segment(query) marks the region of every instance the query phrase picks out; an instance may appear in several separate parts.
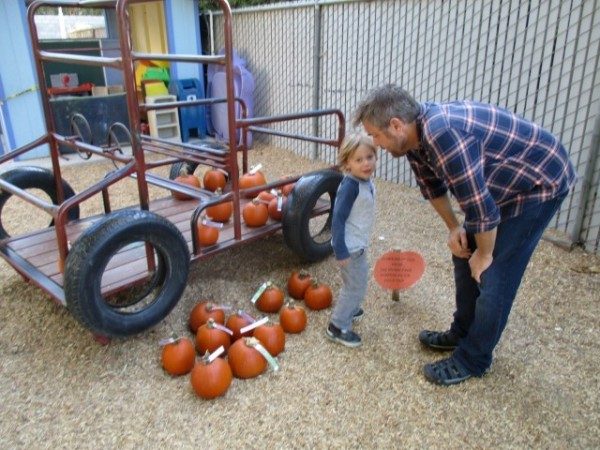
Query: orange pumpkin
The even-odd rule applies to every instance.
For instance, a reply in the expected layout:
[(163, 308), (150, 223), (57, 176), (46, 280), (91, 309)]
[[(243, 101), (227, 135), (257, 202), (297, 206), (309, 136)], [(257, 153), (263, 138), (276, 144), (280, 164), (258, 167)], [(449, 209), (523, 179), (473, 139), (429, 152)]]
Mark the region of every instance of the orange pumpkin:
[(216, 327), (214, 319), (209, 319), (206, 323), (198, 328), (196, 336), (196, 348), (200, 354), (207, 352), (211, 353), (221, 346), (227, 351), (231, 344), (231, 339), (229, 334), (225, 331)]
[(241, 310), (238, 311), (230, 315), (226, 323), (226, 327), (230, 329), (234, 333), (231, 337), (232, 342), (237, 340), (243, 336), (249, 336), (252, 334), (252, 330), (248, 331), (243, 334), (241, 334), (240, 330), (253, 322), (250, 316), (245, 313)]
[(211, 317), (216, 323), (225, 324), (225, 313), (222, 309), (218, 308), (217, 309), (213, 303), (206, 301), (201, 301), (194, 306), (190, 313), (188, 324), (192, 332), (196, 333), (199, 327), (206, 323)]
[(204, 399), (212, 399), (225, 394), (231, 384), (233, 377), (230, 365), (223, 358), (217, 358), (210, 362), (207, 355), (196, 363), (192, 370), (190, 379), (193, 390), (198, 396)]
[(245, 205), (242, 211), (242, 215), (244, 219), (245, 224), (249, 227), (259, 227), (265, 225), (269, 217), (268, 209), (266, 205), (255, 200), (253, 200)]
[(307, 316), (303, 307), (296, 306), (289, 302), (281, 309), (279, 318), (281, 326), (286, 333), (300, 333), (305, 329), (307, 322)]
[(258, 199), (264, 202), (270, 202), (274, 197), (275, 199), (276, 195), (268, 191), (261, 191), (257, 196)]
[(244, 338), (238, 340), (231, 345), (228, 354), (228, 359), (233, 375), (237, 378), (245, 379), (255, 377), (264, 372), (267, 366), (267, 362), (261, 353), (251, 345), (251, 338)]
[(288, 279), (287, 285), (287, 289), (290, 296), (295, 299), (303, 299), (306, 289), (311, 285), (312, 279), (311, 275), (307, 272), (303, 270), (298, 271), (293, 271)]
[(288, 196), (291, 192), (293, 189), (295, 185), (295, 183), (290, 183), (283, 185), (281, 188), (282, 193), (284, 196)]
[(211, 169), (205, 173), (203, 178), (203, 182), (205, 189), (215, 192), (218, 189), (224, 189), (226, 185), (227, 179), (225, 173), (221, 170), (215, 169)]
[(171, 375), (176, 376), (187, 374), (194, 366), (196, 354), (191, 340), (185, 337), (177, 339), (173, 342), (168, 343), (163, 346), (161, 354), (161, 360), (163, 368)]
[(269, 281), (266, 288), (263, 292), (258, 299), (255, 304), (258, 310), (268, 313), (275, 313), (279, 311), (284, 302), (284, 292), (278, 287), (274, 285)]
[(331, 288), (327, 285), (313, 281), (311, 285), (307, 289), (305, 292), (304, 297), (305, 304), (311, 309), (316, 310), (321, 310), (327, 308), (331, 305), (333, 296), (332, 293)]
[[(232, 214), (233, 210), (233, 203), (230, 201), (217, 204), (206, 208), (206, 215), (210, 217), (214, 221), (223, 223), (228, 222)], [(220, 196), (221, 192), (220, 189), (217, 189), (215, 193)]]
[(202, 221), (197, 225), (197, 230), (198, 240), (201, 246), (209, 246), (214, 245), (218, 241), (219, 235), (219, 229), (213, 226), (207, 225)]
[[(280, 190), (278, 196), (269, 201), (268, 207), (268, 212), (270, 217), (274, 220), (280, 221), (282, 218), (285, 205), (287, 198), (283, 197)], [(278, 203), (281, 202), (281, 210), (278, 209)]]
[(253, 336), (260, 341), (265, 348), (272, 356), (276, 356), (284, 350), (285, 346), (285, 334), (281, 325), (269, 322), (258, 327), (254, 331)]
[[(183, 184), (200, 189), (201, 185), (200, 180), (192, 174), (181, 174), (174, 179), (174, 181)], [(174, 191), (170, 191), (173, 197), (179, 200), (188, 200), (193, 198), (188, 195)]]
[[(267, 183), (265, 175), (261, 171), (257, 171), (253, 172), (252, 169), (250, 171), (242, 175), (239, 179), (239, 186), (240, 190), (264, 185)], [(247, 197), (252, 197), (252, 195), (247, 195)]]

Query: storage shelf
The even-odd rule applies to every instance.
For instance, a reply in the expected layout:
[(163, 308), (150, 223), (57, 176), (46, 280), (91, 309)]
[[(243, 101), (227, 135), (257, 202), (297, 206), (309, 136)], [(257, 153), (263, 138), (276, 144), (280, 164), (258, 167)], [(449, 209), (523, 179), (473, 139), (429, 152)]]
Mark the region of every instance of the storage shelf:
[[(148, 119), (151, 136), (161, 138), (180, 141), (181, 137), (179, 122), (178, 110), (174, 107), (173, 109), (159, 110), (154, 110), (148, 111)], [(162, 95), (158, 96), (150, 96), (146, 97), (146, 103), (151, 104), (174, 102), (177, 100), (175, 95)]]

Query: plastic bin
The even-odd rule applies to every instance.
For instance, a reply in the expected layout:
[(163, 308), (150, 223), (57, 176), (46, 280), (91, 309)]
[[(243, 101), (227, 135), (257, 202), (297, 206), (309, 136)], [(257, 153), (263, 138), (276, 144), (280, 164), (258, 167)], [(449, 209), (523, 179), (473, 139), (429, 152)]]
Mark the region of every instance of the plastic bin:
[[(206, 130), (205, 107), (198, 105), (194, 106), (179, 107), (179, 118), (181, 134), (181, 138), (183, 142), (187, 142), (190, 137), (190, 132), (194, 135), (200, 138), (206, 136)], [(169, 92), (177, 97), (178, 101), (191, 100), (195, 100), (200, 98), (204, 98), (204, 89), (199, 79), (193, 78), (185, 79), (171, 80), (169, 87)]]

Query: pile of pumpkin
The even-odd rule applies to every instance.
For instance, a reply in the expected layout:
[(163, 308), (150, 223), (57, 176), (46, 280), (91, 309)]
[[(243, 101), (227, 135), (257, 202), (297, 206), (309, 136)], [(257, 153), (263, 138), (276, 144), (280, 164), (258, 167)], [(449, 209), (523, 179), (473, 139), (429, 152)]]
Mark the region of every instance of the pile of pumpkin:
[[(287, 196), (293, 188), (294, 184), (290, 183), (277, 190), (265, 191), (260, 192), (252, 201), (245, 204), (242, 210), (242, 217), (247, 227), (260, 227), (266, 224), (269, 218), (273, 220), (280, 221), (282, 217), (284, 204)], [(212, 246), (218, 241), (220, 224), (228, 223), (233, 211), (233, 203), (229, 201), (217, 204), (206, 208), (205, 215), (198, 225), (198, 239), (201, 246)], [(203, 188), (221, 195), (227, 184), (228, 178), (228, 173), (220, 169), (209, 169), (204, 175), (202, 184), (198, 177), (192, 174), (181, 173), (174, 181), (197, 188)], [(239, 186), (240, 190), (267, 185), (265, 174), (259, 170), (262, 166), (258, 164), (240, 177)], [(173, 197), (179, 200), (189, 200), (189, 196), (183, 193), (172, 191)]]
[[(269, 281), (262, 284), (253, 295), (251, 301), (259, 312), (279, 314), (279, 323), (272, 322), (267, 315), (258, 321), (244, 310), (236, 310), (226, 318), (226, 311), (232, 310), (229, 306), (217, 305), (207, 301), (202, 301), (196, 304), (190, 313), (188, 323), (190, 329), (195, 335), (195, 344), (187, 337), (172, 338), (161, 341), (162, 348), (161, 363), (166, 372), (174, 376), (186, 375), (191, 372), (191, 384), (195, 393), (204, 400), (218, 397), (226, 393), (234, 377), (241, 379), (253, 378), (263, 373), (269, 364), (274, 371), (280, 370), (276, 358), (285, 348), (285, 333), (300, 333), (305, 329), (307, 322), (307, 314), (302, 306), (296, 306), (292, 300), (285, 303), (285, 295), (282, 289)], [(328, 308), (332, 302), (332, 292), (330, 287), (315, 280), (305, 271), (293, 271), (287, 281), (288, 295), (297, 300), (303, 300), (310, 310), (320, 310)], [(196, 351), (201, 355), (198, 359)]]

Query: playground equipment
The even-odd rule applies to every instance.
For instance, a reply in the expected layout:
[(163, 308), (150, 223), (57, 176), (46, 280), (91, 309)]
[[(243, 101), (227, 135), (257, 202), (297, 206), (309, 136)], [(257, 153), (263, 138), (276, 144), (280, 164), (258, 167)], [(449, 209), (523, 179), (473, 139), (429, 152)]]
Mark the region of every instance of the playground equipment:
[[(232, 20), (230, 6), (226, 0), (218, 1), (224, 15), (225, 53), (221, 55), (150, 54), (132, 51), (128, 5), (146, 0), (91, 1), (36, 0), (29, 6), (28, 15), (33, 51), (47, 127), (46, 135), (1, 157), (0, 165), (42, 145), (49, 144), (52, 169), (22, 167), (9, 170), (0, 176), (0, 255), (23, 277), (49, 294), (55, 301), (64, 306), (99, 339), (128, 336), (144, 331), (161, 321), (176, 305), (185, 287), (190, 263), (204, 260), (227, 249), (258, 239), (281, 230), (289, 247), (302, 258), (312, 261), (322, 259), (331, 253), (330, 215), (341, 174), (333, 168), (287, 177), (260, 187), (239, 189), (239, 177), (248, 171), (247, 133), (264, 133), (338, 147), (344, 135), (345, 123), (343, 114), (335, 109), (309, 111), (276, 116), (247, 118), (244, 101), (234, 95)], [(71, 135), (63, 135), (56, 132), (45, 84), (43, 62), (53, 61), (110, 67), (122, 70), (130, 127), (118, 122), (109, 127), (106, 145), (93, 145), (89, 124), (81, 113), (71, 116)], [(121, 54), (117, 57), (87, 56), (41, 50), (34, 19), (36, 12), (42, 6), (113, 8), (117, 19)], [(226, 97), (200, 98), (162, 103), (139, 103), (133, 63), (143, 60), (223, 65), (226, 78)], [(140, 113), (164, 109), (225, 103), (227, 109), (228, 141), (217, 146), (206, 142), (180, 143), (142, 134)], [(68, 146), (85, 159), (95, 154), (113, 161), (116, 167), (101, 180), (76, 193), (62, 176), (58, 145)], [(285, 206), (281, 222), (270, 219), (265, 225), (257, 228), (247, 227), (242, 220), (241, 210), (254, 194), (296, 182)], [(50, 227), (11, 237), (3, 226), (2, 209), (11, 196), (15, 196), (49, 214)], [(177, 171), (188, 165), (223, 169), (229, 176), (229, 189), (222, 193), (189, 186), (149, 171), (168, 165)], [(206, 208), (227, 202), (233, 203), (233, 217), (220, 231), (219, 242), (207, 248), (198, 244), (197, 227)], [(338, 118), (335, 138), (299, 135), (279, 131), (266, 125), (328, 115)], [(112, 211), (109, 188), (130, 177), (135, 179), (140, 204)], [(103, 214), (80, 218), (80, 204), (95, 198), (102, 198)], [(150, 200), (148, 185), (164, 190), (166, 196)], [(191, 200), (183, 201), (173, 198), (172, 191), (187, 195)], [(48, 195), (50, 202), (36, 194), (39, 189)], [(241, 118), (236, 118), (236, 106), (242, 110)], [(243, 164), (237, 166), (240, 152)], [(131, 157), (124, 150), (131, 146)]]

